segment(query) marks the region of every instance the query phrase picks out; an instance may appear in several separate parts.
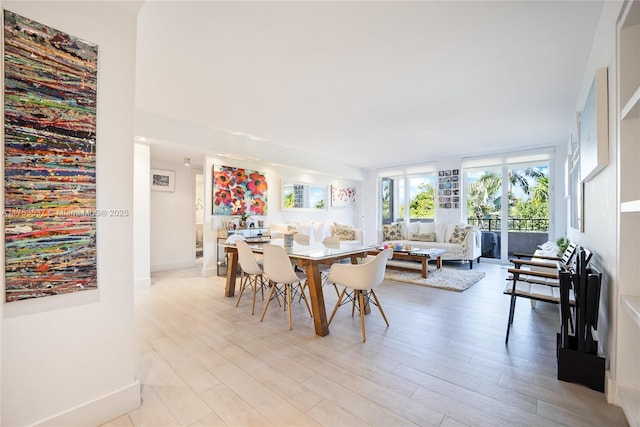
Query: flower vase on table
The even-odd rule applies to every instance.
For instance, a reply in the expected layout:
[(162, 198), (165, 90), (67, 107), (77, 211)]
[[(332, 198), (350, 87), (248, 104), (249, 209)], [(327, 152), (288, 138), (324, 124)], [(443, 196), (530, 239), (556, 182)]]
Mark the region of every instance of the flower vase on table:
[(236, 200), (233, 204), (231, 208), (232, 218), (238, 218), (238, 228), (247, 228), (247, 221), (250, 216), (247, 211), (245, 206), (240, 200)]

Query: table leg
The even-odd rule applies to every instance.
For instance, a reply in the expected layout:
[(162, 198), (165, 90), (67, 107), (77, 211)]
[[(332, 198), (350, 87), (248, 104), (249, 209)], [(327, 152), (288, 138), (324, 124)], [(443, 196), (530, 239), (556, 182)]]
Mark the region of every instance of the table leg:
[(316, 335), (321, 336), (325, 336), (329, 334), (328, 322), (323, 293), (321, 276), (318, 262), (309, 260), (307, 260), (303, 262), (306, 264), (306, 268), (311, 305)]
[(237, 251), (233, 249), (227, 249), (228, 262), (227, 269), (225, 292), (225, 297), (233, 297), (235, 292), (235, 288), (236, 280), (238, 265), (238, 260)]
[(437, 256), (436, 261), (436, 265), (437, 269), (441, 269), (442, 267), (442, 261), (441, 256)]
[(422, 264), (422, 278), (427, 278), (428, 274), (428, 265), (429, 257), (427, 256), (424, 257), (423, 256), (421, 260)]

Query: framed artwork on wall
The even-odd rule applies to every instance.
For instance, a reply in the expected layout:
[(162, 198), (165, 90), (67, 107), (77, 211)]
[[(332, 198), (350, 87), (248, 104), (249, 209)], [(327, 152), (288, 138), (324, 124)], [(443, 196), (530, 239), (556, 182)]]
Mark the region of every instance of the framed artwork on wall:
[(166, 170), (155, 169), (151, 169), (151, 190), (156, 191), (171, 192), (175, 192), (175, 172)]
[(265, 175), (259, 171), (228, 166), (213, 166), (213, 171), (212, 175), (213, 183), (213, 201), (212, 211), (213, 215), (230, 215), (239, 218), (244, 221), (250, 216), (255, 215), (267, 215), (267, 193), (268, 187)]
[(606, 67), (597, 70), (580, 118), (580, 128), (579, 132), (580, 150), (581, 179), (588, 182), (591, 179), (608, 164), (609, 159), (608, 152), (608, 72)]
[(569, 211), (569, 223), (570, 227), (583, 233), (583, 192), (584, 186), (581, 177), (581, 148), (579, 143), (580, 139), (580, 123), (581, 117), (580, 113), (576, 113), (576, 117), (571, 130), (570, 139), (570, 147), (571, 151), (568, 158), (568, 170), (567, 183)]
[(4, 10), (4, 141), (5, 301), (9, 302), (70, 293), (97, 288), (96, 234), (96, 147), (98, 46), (9, 11)]
[(460, 209), (460, 201), (459, 197), (460, 193), (460, 180), (459, 169), (452, 169), (448, 170), (439, 170), (438, 175), (437, 206), (442, 209)]
[(352, 206), (356, 204), (356, 187), (347, 186), (331, 185), (331, 207), (345, 207)]

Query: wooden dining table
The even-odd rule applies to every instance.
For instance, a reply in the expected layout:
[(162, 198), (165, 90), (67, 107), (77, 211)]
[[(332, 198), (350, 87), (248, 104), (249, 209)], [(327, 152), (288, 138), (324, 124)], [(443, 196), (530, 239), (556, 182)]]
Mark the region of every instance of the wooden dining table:
[[(352, 263), (357, 263), (357, 258), (365, 257), (372, 246), (365, 246), (346, 244), (338, 246), (328, 246), (321, 243), (312, 243), (308, 245), (302, 245), (294, 242), (293, 246), (284, 248), (291, 259), (296, 261), (297, 265), (307, 273), (311, 307), (316, 335), (325, 336), (329, 333), (328, 323), (322, 287), (322, 281), (319, 264), (329, 264), (344, 259), (350, 258)], [(221, 245), (224, 249), (228, 257), (225, 296), (234, 297), (238, 266), (237, 248), (232, 244)], [(262, 245), (268, 242), (254, 242), (248, 241), (253, 252), (262, 254)], [(284, 246), (284, 239), (272, 239), (268, 243)]]

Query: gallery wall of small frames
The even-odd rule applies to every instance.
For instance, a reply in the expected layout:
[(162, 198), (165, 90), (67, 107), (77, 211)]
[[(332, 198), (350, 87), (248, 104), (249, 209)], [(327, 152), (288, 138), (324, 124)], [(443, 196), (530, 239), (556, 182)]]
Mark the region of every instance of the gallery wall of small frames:
[(456, 209), (460, 208), (460, 180), (459, 169), (452, 169), (448, 170), (442, 170), (438, 172), (438, 194), (437, 198), (438, 202), (438, 207), (444, 209)]

